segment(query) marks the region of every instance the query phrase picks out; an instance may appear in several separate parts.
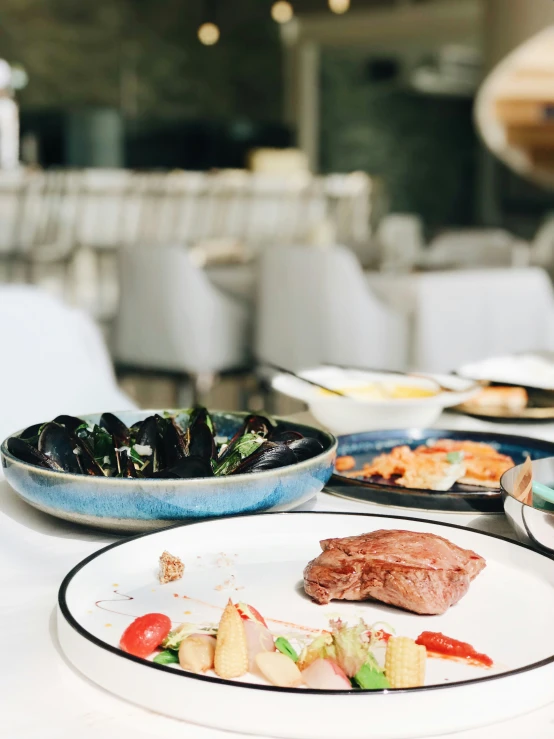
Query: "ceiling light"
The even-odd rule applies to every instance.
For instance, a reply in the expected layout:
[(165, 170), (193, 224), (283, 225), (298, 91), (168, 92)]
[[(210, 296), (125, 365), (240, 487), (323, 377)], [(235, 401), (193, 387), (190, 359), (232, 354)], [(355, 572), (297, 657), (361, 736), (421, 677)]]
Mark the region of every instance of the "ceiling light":
[(220, 37), (220, 31), (219, 27), (215, 24), (211, 22), (206, 22), (201, 25), (198, 30), (198, 37), (201, 43), (207, 46), (210, 46), (215, 44), (219, 41)]
[(342, 14), (348, 11), (350, 7), (350, 0), (328, 0), (329, 7), (331, 11), (337, 14)]
[(290, 2), (286, 0), (279, 0), (273, 4), (271, 10), (271, 15), (274, 21), (278, 23), (283, 24), (289, 22), (292, 18), (294, 14), (293, 8)]

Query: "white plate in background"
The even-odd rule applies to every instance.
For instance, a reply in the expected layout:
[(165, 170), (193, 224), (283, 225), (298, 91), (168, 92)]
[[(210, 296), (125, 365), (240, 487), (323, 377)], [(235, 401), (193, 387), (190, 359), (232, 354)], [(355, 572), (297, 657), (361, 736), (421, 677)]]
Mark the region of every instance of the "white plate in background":
[(532, 354), (510, 355), (495, 357), (464, 365), (458, 369), (457, 374), (461, 377), (472, 380), (481, 381), (487, 381), (529, 387), (546, 390), (554, 390), (554, 354), (550, 355), (546, 354)]

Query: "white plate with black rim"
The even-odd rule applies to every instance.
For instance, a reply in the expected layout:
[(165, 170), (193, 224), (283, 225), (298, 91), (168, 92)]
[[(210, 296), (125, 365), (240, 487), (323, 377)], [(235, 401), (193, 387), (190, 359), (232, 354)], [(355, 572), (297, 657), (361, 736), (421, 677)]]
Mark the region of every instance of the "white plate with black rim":
[[(554, 609), (554, 560), (517, 543), (462, 527), (403, 517), (330, 513), (286, 513), (228, 518), (173, 527), (114, 544), (84, 560), (67, 575), (59, 591), (58, 632), (63, 651), (78, 670), (105, 689), (144, 708), (193, 723), (250, 734), (305, 739), (409, 738), (443, 734), (505, 720), (554, 702), (554, 631), (551, 620)], [(253, 604), (265, 617), (274, 635), (308, 634), (328, 627), (329, 619), (339, 617), (353, 625), (361, 617), (369, 624), (382, 620), (392, 625), (398, 634), (415, 638), (423, 631), (439, 632), (469, 643), (492, 658), (495, 665), (489, 669), (445, 659), (428, 659), (426, 685), (419, 688), (377, 691), (322, 691), (274, 688), (249, 674), (238, 681), (227, 681), (210, 674), (200, 676), (131, 656), (118, 649), (119, 637), (135, 617), (151, 612), (166, 613), (174, 623), (216, 624), (228, 599)], [(375, 602), (333, 602), (328, 606), (318, 606), (305, 595), (302, 584), (303, 567), (319, 553), (320, 539), (360, 534), (379, 529), (400, 529), (438, 534), (485, 557), (487, 565), (461, 601), (441, 616), (419, 616)], [(157, 560), (165, 549), (185, 562), (183, 579), (162, 586), (157, 579)]]

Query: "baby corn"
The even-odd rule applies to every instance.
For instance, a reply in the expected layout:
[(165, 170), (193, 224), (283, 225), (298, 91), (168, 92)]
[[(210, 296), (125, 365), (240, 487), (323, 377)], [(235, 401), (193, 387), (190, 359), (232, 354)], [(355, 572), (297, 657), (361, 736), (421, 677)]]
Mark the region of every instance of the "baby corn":
[(247, 644), (244, 626), (240, 615), (230, 599), (220, 619), (214, 661), (215, 672), (222, 678), (227, 679), (237, 678), (245, 674), (248, 669), (248, 659)]
[(388, 640), (385, 662), (385, 674), (392, 688), (403, 688), (418, 687), (424, 685), (426, 660), (426, 647), (416, 644), (414, 640), (407, 637), (392, 637)]

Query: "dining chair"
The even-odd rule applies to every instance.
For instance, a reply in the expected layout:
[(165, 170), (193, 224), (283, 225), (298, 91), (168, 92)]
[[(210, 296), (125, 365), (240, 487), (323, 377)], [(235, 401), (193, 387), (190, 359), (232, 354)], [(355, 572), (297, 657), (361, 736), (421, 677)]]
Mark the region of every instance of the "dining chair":
[(0, 314), (2, 318), (2, 361), (0, 365), (0, 436), (2, 440), (12, 432), (32, 424), (50, 420), (61, 414), (78, 415), (98, 412), (132, 409), (135, 405), (118, 387), (108, 351), (100, 330), (90, 317), (80, 310), (70, 307), (38, 287), (25, 285), (0, 285)]
[(114, 339), (114, 354), (116, 361), (123, 369), (169, 374), (179, 380), (192, 379), (194, 400), (199, 400), (211, 387), (216, 376), (223, 372), (242, 371), (248, 364), (249, 310), (247, 305), (214, 287), (202, 269), (193, 264), (185, 247), (178, 245), (141, 245), (124, 247), (119, 251), (120, 305), (115, 322)]
[(407, 326), (403, 317), (383, 304), (368, 287), (361, 266), (353, 253), (342, 245), (322, 248), (297, 246), (267, 249), (260, 258), (255, 336), (255, 352), (259, 363), (267, 362), (296, 371), (325, 363), (374, 368), (403, 369), (406, 360)]

